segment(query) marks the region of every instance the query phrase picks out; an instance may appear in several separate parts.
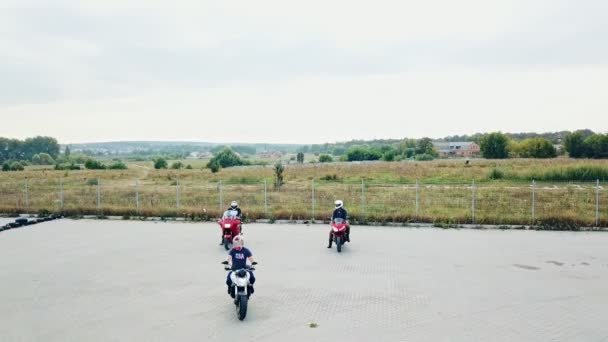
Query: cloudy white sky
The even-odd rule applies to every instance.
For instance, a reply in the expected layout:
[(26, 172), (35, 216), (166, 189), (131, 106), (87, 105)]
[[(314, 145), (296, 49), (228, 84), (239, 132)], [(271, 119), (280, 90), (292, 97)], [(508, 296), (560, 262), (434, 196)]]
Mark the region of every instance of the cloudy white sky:
[(314, 143), (374, 138), (433, 137), (500, 130), (508, 132), (569, 130), (587, 127), (604, 133), (608, 128), (608, 0), (427, 0), (423, 1), (389, 0), (360, 1), (326, 0), (289, 1), (281, 0), (182, 0), (171, 1), (101, 0), (57, 1), (1, 0), (0, 5), (0, 136), (18, 138), (50, 134), (63, 143), (121, 140), (180, 140), (225, 142)]

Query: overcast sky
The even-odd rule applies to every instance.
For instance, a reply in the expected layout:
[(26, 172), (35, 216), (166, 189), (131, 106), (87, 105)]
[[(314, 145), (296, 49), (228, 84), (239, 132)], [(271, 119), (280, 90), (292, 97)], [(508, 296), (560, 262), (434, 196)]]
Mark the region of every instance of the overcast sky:
[(23, 138), (36, 135), (54, 136), (62, 143), (122, 140), (153, 140), (231, 142), (312, 143), (378, 138), (431, 137), (501, 130), (507, 132), (569, 130), (587, 128), (606, 133), (608, 127), (608, 0), (479, 0), (371, 1), (199, 0), (169, 1), (99, 0), (59, 1), (1, 0), (0, 5), (0, 137)]

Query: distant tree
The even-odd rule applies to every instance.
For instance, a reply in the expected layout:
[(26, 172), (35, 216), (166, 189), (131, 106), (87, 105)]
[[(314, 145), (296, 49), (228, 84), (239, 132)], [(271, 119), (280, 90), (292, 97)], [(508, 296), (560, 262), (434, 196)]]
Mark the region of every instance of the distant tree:
[(582, 132), (578, 131), (573, 133), (569, 134), (565, 137), (564, 146), (565, 149), (568, 153), (571, 158), (581, 158), (585, 156), (585, 139)]
[(325, 154), (321, 154), (319, 157), (319, 161), (320, 163), (333, 162), (333, 160), (332, 156)]
[(11, 166), (10, 163), (6, 162), (4, 163), (3, 163), (2, 167), (2, 171), (9, 171), (11, 170)]
[(181, 169), (185, 166), (184, 165), (181, 161), (178, 161), (173, 163), (172, 162), (171, 169)]
[(431, 139), (426, 137), (417, 141), (415, 150), (415, 154), (427, 154), (436, 157), (438, 156), (438, 152), (434, 149), (433, 143)]
[(333, 154), (335, 156), (340, 156), (345, 154), (347, 150), (346, 147), (342, 146), (337, 146), (332, 149), (331, 154)]
[(213, 171), (215, 169), (219, 171), (220, 168), (224, 168), (243, 165), (247, 163), (241, 159), (234, 151), (226, 147), (222, 151), (218, 153), (208, 162), (207, 167), (211, 169), (214, 173), (218, 171)]
[(303, 163), (304, 161), (304, 153), (302, 152), (298, 152), (297, 155), (297, 162), (299, 163)]
[(46, 153), (50, 155), (55, 159), (59, 154), (60, 147), (56, 139), (51, 137), (38, 136), (33, 138), (28, 138), (24, 141), (22, 146), (23, 150), (22, 157), (18, 159), (31, 160), (34, 154), (41, 153)]
[(585, 149), (585, 156), (590, 158), (601, 159), (608, 158), (608, 135), (600, 134), (595, 134), (585, 139), (584, 143)]
[(85, 168), (88, 169), (95, 170), (99, 170), (106, 169), (106, 166), (102, 163), (94, 159), (90, 159), (85, 162)]
[(495, 132), (486, 135), (481, 138), (480, 147), (482, 154), (483, 158), (494, 159), (504, 159), (508, 157), (508, 149), (509, 141), (508, 137), (504, 134), (500, 132)]
[(45, 153), (38, 153), (40, 154), (35, 154), (32, 158), (32, 164), (37, 165), (51, 165), (55, 164), (55, 161), (49, 154)]
[(211, 173), (215, 173), (219, 171), (221, 167), (217, 161), (213, 160), (209, 162), (206, 167), (210, 169), (213, 172)]
[(278, 189), (284, 184), (284, 172), (285, 168), (284, 167), (281, 163), (277, 163), (274, 168), (275, 176), (275, 188)]
[(346, 156), (348, 161), (359, 161), (366, 160), (367, 152), (364, 148), (358, 147), (354, 147), (356, 148), (352, 148), (347, 151)]
[(193, 169), (192, 165), (190, 164), (189, 163), (186, 167), (186, 169), (190, 169), (189, 170)]
[(24, 169), (24, 165), (19, 161), (13, 161), (10, 165), (10, 171), (23, 171)]
[(383, 153), (382, 160), (387, 161), (394, 161), (395, 159), (395, 154), (396, 154), (394, 150), (390, 150)]
[(158, 158), (154, 160), (154, 168), (157, 169), (167, 169), (168, 165), (166, 160), (163, 158)]
[(67, 145), (64, 151), (64, 156), (69, 159), (69, 158), (71, 154), (71, 150), (69, 145)]
[(381, 159), (385, 161), (394, 161), (397, 153), (397, 149), (391, 145), (381, 145), (380, 150), (382, 154)]
[(518, 144), (518, 151), (521, 157), (528, 158), (553, 158), (557, 156), (557, 152), (555, 148), (551, 142), (544, 138), (539, 137), (535, 138), (531, 138), (523, 140), (522, 142)]

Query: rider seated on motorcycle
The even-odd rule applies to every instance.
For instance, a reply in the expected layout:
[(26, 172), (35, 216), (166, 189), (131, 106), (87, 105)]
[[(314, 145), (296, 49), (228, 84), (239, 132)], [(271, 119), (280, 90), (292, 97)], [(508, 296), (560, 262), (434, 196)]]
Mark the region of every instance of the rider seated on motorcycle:
[[(241, 219), (241, 210), (238, 206), (238, 202), (236, 201), (232, 201), (230, 207), (227, 209), (228, 211), (233, 210), (237, 212), (237, 217), (240, 221)], [(221, 246), (223, 243), (223, 241), (224, 237), (223, 232), (222, 232), (220, 244)], [(242, 223), (239, 227), (239, 233), (242, 233)]]
[[(233, 240), (233, 247), (230, 251), (227, 260), (230, 265), (232, 271), (228, 273), (226, 281), (226, 285), (228, 286), (228, 294), (230, 294), (232, 298), (235, 298), (235, 294), (232, 289), (232, 285), (231, 274), (235, 271), (241, 269), (247, 269), (247, 260), (252, 264), (254, 263), (253, 256), (250, 250), (244, 247), (244, 241), (242, 236), (238, 235)], [(253, 273), (249, 270), (247, 270), (250, 276), (249, 280), (248, 293), (250, 295), (254, 293), (253, 285), (256, 279)]]
[[(335, 218), (341, 218), (345, 221), (346, 225), (346, 229), (345, 240), (350, 243), (350, 226), (348, 220), (347, 221), (348, 215), (347, 210), (343, 206), (343, 200), (335, 200), (335, 208), (332, 214), (331, 220), (331, 224)], [(333, 229), (330, 228), (329, 237), (329, 243), (327, 248), (331, 248), (333, 240)]]

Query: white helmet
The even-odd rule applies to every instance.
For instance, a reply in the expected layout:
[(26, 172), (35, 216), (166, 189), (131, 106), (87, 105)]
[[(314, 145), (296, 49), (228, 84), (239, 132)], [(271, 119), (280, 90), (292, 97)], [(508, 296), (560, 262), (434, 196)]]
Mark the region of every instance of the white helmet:
[(231, 207), (232, 209), (236, 209), (238, 206), (238, 202), (236, 201), (232, 201), (231, 203)]
[(234, 237), (232, 243), (233, 247), (237, 247), (239, 248), (244, 247), (244, 241), (243, 236), (239, 234)]
[(344, 207), (343, 206), (343, 201), (341, 200), (336, 200), (335, 203), (335, 207), (336, 209)]

